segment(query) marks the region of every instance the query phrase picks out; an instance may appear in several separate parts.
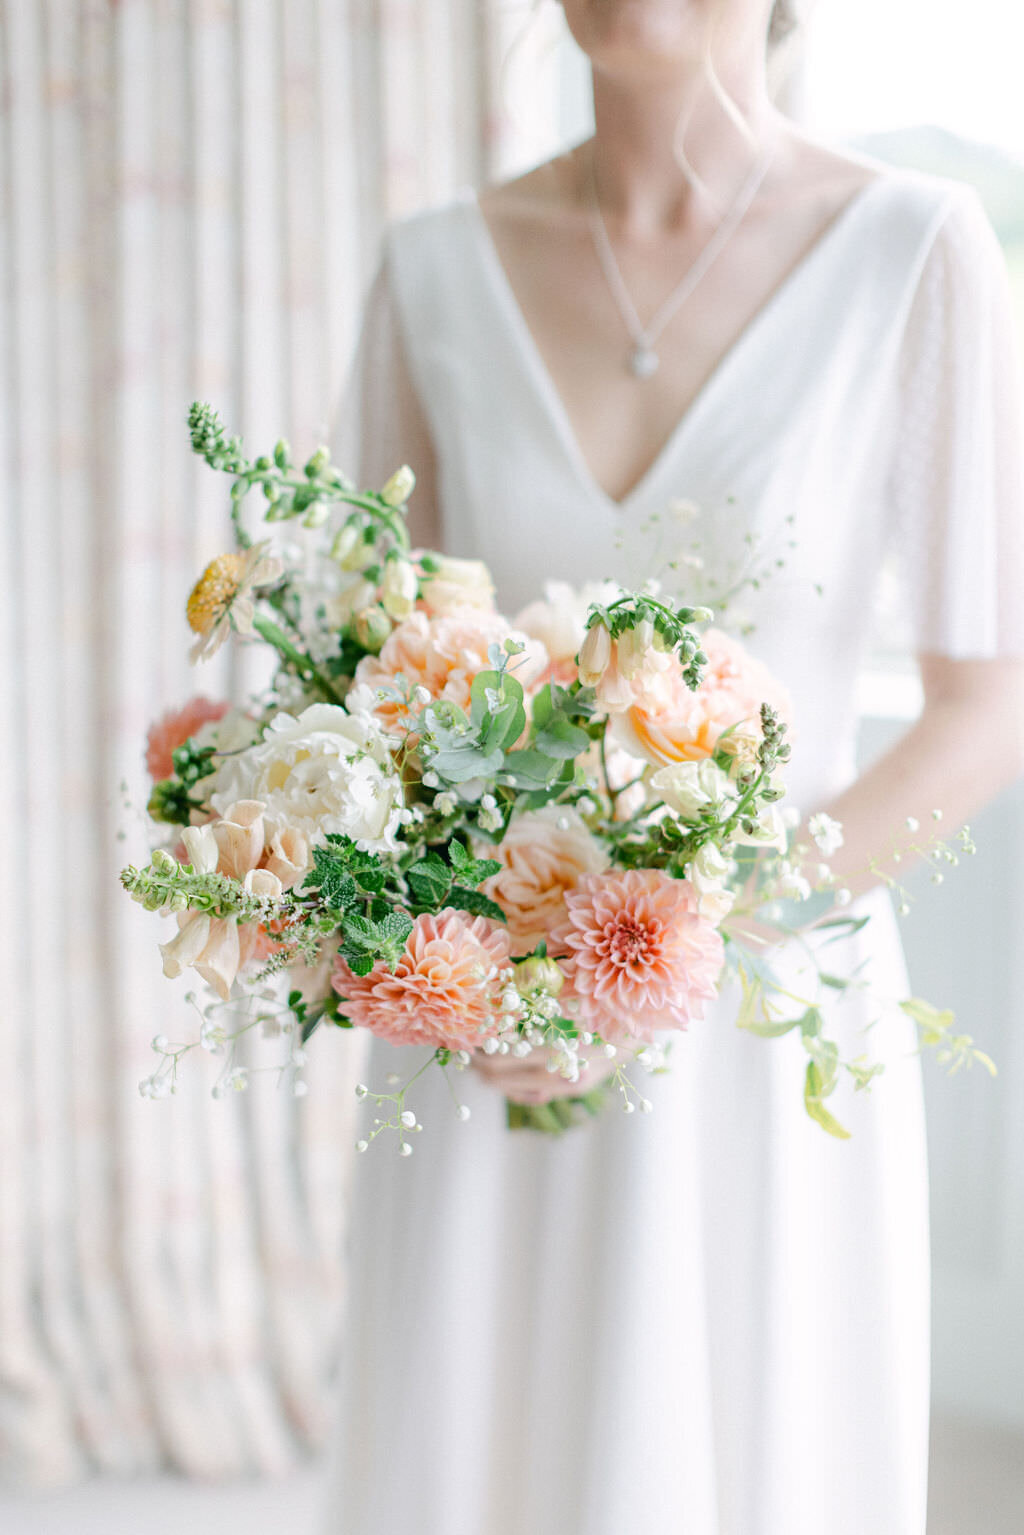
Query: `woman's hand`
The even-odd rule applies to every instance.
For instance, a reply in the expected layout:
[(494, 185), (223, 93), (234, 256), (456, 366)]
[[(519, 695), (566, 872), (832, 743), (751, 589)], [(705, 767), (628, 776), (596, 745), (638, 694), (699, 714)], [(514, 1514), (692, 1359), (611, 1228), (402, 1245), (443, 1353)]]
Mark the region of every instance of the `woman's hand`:
[(487, 1083), (513, 1102), (528, 1105), (547, 1103), (555, 1099), (579, 1096), (592, 1090), (608, 1078), (615, 1069), (617, 1060), (606, 1057), (601, 1046), (580, 1047), (579, 1056), (581, 1063), (587, 1062), (577, 1082), (568, 1081), (557, 1072), (548, 1072), (547, 1065), (551, 1052), (543, 1047), (536, 1048), (526, 1057), (499, 1054), (487, 1055), (481, 1050), (474, 1051), (471, 1065)]

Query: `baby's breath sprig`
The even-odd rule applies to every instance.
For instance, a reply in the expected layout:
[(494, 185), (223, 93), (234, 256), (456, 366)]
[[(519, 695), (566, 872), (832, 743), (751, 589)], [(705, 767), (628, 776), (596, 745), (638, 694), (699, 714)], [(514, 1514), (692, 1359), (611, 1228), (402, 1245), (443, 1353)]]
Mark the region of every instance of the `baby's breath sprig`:
[[(280, 1079), (291, 1076), (293, 1096), (300, 1098), (307, 1094), (307, 1085), (298, 1074), (307, 1061), (303, 1035), (300, 1031), (300, 1011), (295, 1005), (296, 992), (283, 1005), (272, 991), (265, 990), (258, 996), (245, 999), (250, 1012), (239, 1021), (225, 1022), (238, 1019), (240, 1003), (212, 1001), (200, 1008), (194, 992), (187, 993), (185, 1000), (197, 1011), (200, 1021), (199, 1037), (190, 1041), (172, 1042), (162, 1033), (153, 1039), (151, 1047), (160, 1060), (155, 1070), (138, 1084), (141, 1096), (152, 1099), (168, 1097), (177, 1092), (180, 1064), (184, 1058), (198, 1049), (223, 1059), (223, 1065), (211, 1089), (211, 1096), (220, 1100), (230, 1093), (247, 1091), (252, 1075), (274, 1073)], [(240, 1042), (258, 1028), (266, 1040), (283, 1039), (286, 1049), (285, 1059), (266, 1065), (240, 1064), (237, 1059)]]
[[(423, 1127), (417, 1119), (415, 1111), (406, 1106), (406, 1093), (427, 1069), (436, 1064), (444, 1068), (454, 1061), (461, 1067), (469, 1064), (470, 1057), (467, 1051), (454, 1052), (439, 1048), (429, 1056), (412, 1077), (403, 1083), (396, 1083), (394, 1092), (376, 1093), (361, 1082), (355, 1086), (355, 1095), (360, 1101), (368, 1103), (378, 1110), (368, 1131), (357, 1140), (355, 1149), (361, 1153), (366, 1152), (372, 1142), (382, 1134), (391, 1133), (397, 1134), (399, 1155), (406, 1157), (413, 1155), (413, 1145), (406, 1135), (421, 1132)], [(470, 1115), (467, 1106), (455, 1103), (459, 1119), (468, 1119)]]
[[(946, 869), (958, 867), (961, 856), (973, 856), (977, 850), (968, 825), (961, 826), (952, 839), (955, 846), (935, 832), (929, 837), (919, 840), (920, 822), (915, 816), (907, 816), (905, 826), (913, 840), (896, 842), (893, 846), (888, 859), (892, 863), (900, 866), (908, 855), (922, 859), (931, 869), (930, 882), (936, 886), (944, 883)], [(873, 859), (868, 870), (889, 888), (899, 916), (909, 916), (914, 898), (906, 886), (885, 867), (883, 860)], [(942, 821), (942, 811), (937, 809), (932, 812), (932, 821), (937, 824)]]

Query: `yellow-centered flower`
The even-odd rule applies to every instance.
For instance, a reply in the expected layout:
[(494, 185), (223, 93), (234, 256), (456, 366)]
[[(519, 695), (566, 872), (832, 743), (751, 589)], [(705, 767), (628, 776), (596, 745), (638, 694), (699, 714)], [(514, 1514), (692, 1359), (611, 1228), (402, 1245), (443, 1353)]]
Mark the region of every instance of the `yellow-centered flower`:
[(187, 602), (186, 611), (190, 627), (199, 635), (207, 636), (224, 613), (237, 592), (244, 571), (245, 559), (242, 553), (228, 553), (217, 557), (209, 563), (192, 590)]
[(259, 586), (270, 584), (279, 578), (283, 568), (280, 560), (265, 555), (270, 542), (263, 541), (242, 552), (219, 555), (207, 565), (188, 598), (186, 612), (189, 625), (199, 637), (189, 653), (193, 661), (212, 656), (220, 647), (232, 627), (241, 634), (251, 634), (255, 609), (251, 594)]

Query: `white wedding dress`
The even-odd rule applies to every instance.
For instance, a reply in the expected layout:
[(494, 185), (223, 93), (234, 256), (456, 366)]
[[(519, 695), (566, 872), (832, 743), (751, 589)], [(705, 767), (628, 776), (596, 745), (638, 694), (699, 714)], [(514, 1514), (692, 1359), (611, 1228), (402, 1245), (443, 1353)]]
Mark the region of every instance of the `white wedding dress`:
[[(612, 1111), (559, 1141), (505, 1129), (503, 1101), (470, 1072), (455, 1081), (473, 1116), (461, 1123), (440, 1073), (427, 1073), (410, 1098), (424, 1126), (407, 1161), (380, 1141), (355, 1166), (342, 1398), (328, 1525), (338, 1535), (924, 1535), (928, 1400), (929, 1292), (925, 1141), (915, 1036), (900, 1014), (876, 1008), (856, 995), (833, 1021), (849, 1053), (884, 1058), (887, 1070), (868, 1095), (841, 1089), (829, 1103), (854, 1137), (840, 1144), (804, 1117), (799, 1040), (762, 1041), (736, 1028), (733, 994), (675, 1043), (671, 1074), (643, 1081), (656, 1109), (649, 1117)], [(1023, 651), (1019, 413), (1005, 279), (997, 244), (974, 194), (948, 181), (879, 169), (736, 340), (638, 486), (616, 505), (591, 477), (472, 196), (394, 227), (370, 302), (357, 375), (362, 481), (378, 483), (400, 462), (419, 463), (442, 511), (445, 548), (490, 563), (506, 614), (538, 595), (545, 579), (641, 581), (698, 541), (707, 579), (726, 587), (752, 558), (775, 573), (736, 599), (756, 650), (792, 691), (797, 719), (789, 798), (806, 811), (826, 802), (854, 776), (855, 686), (883, 558), (899, 555), (915, 648), (965, 658)], [(874, 896), (870, 928), (829, 955), (829, 969), (867, 961), (876, 990), (905, 996), (901, 951), (888, 897)], [(421, 1056), (374, 1043), (366, 1071), (373, 1083)], [(692, 592), (699, 575), (681, 566), (680, 587)]]

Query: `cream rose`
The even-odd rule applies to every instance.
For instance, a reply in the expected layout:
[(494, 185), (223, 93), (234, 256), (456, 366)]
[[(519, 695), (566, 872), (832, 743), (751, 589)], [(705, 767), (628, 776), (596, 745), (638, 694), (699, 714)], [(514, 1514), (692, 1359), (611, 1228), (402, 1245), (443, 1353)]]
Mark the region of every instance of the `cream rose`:
[(373, 717), (366, 714), (352, 715), (340, 706), (316, 703), (297, 717), (282, 712), (267, 727), (262, 741), (234, 759), (234, 780), (230, 794), (214, 793), (210, 797), (215, 808), (221, 812), (229, 801), (239, 798), (238, 787), (244, 782), (245, 798), (263, 801), (267, 818), (301, 834), (306, 846), (296, 837), (289, 848), (278, 853), (286, 863), (332, 833), (350, 836), (363, 851), (394, 851), (403, 803), (402, 785), (391, 760), (386, 738)]
[(436, 568), (423, 575), (420, 584), (421, 599), (426, 612), (432, 616), (446, 615), (460, 608), (468, 607), (488, 611), (493, 610), (494, 586), (490, 571), (482, 561), (435, 555), (431, 556)]

